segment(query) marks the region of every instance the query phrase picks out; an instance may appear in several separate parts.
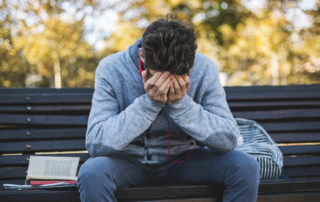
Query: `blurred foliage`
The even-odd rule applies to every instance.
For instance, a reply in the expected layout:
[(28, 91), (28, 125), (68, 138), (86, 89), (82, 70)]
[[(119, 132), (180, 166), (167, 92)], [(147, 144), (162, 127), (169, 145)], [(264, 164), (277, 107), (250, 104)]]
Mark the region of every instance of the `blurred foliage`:
[[(62, 0), (58, 1), (44, 0), (0, 0), (0, 87), (93, 87), (95, 69), (100, 59), (115, 52), (124, 50), (141, 36), (146, 26), (154, 20), (165, 17), (182, 19), (193, 24), (198, 36), (198, 51), (204, 53), (219, 64), (219, 70), (227, 75), (227, 85), (280, 85), (320, 83), (320, 46), (315, 44), (320, 44), (320, 2), (316, 1), (315, 8), (301, 8), (301, 0), (281, 1), (260, 1), (260, 6), (252, 6), (260, 0), (191, 0), (139, 0), (129, 1), (111, 0), (106, 4), (101, 0)], [(86, 18), (102, 16), (106, 10), (112, 10), (118, 14), (118, 18), (115, 31), (105, 37), (103, 49), (99, 50), (85, 40), (84, 36), (87, 31), (84, 25)], [(297, 18), (288, 21), (288, 15), (294, 10), (303, 13), (308, 19), (298, 21), (306, 25), (311, 22), (311, 26), (297, 26)], [(73, 10), (73, 16), (65, 17), (68, 8)], [(304, 6), (309, 2), (304, 0)]]
[(78, 19), (68, 19), (62, 15), (64, 12), (61, 5), (65, 2), (71, 2), (78, 5), (79, 13), (84, 5), (97, 6), (95, 2), (90, 0), (84, 1), (58, 1), (58, 2), (47, 0), (32, 0), (28, 1), (2, 1), (1, 6), (1, 16), (0, 39), (2, 42), (0, 46), (1, 53), (0, 80), (0, 86), (5, 87), (66, 87), (93, 86), (94, 72), (99, 59), (93, 47), (83, 39), (84, 29), (83, 22), (85, 15)]

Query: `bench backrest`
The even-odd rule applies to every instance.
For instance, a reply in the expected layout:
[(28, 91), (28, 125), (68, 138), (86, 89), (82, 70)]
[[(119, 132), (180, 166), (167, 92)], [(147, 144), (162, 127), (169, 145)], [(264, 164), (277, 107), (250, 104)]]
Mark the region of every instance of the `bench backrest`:
[[(58, 89), (39, 88), (35, 89), (0, 89), (0, 186), (4, 183), (23, 183), (25, 179), (29, 155), (43, 155), (80, 156), (80, 163), (84, 162), (89, 156), (85, 149), (85, 135), (88, 116), (90, 111), (93, 88)], [(240, 117), (255, 120), (265, 128), (279, 145), (284, 155), (284, 174), (290, 178), (320, 177), (320, 85), (300, 85), (298, 86), (261, 86), (239, 87), (225, 87), (228, 102), (234, 117)]]

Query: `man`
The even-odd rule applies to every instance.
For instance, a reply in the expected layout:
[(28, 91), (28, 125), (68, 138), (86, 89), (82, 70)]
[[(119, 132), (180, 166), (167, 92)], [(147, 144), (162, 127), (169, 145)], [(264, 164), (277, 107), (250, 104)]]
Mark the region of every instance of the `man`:
[(226, 101), (225, 91), (221, 85), (216, 64), (204, 55), (196, 52), (196, 37), (192, 26), (176, 20), (159, 19), (147, 27), (141, 39), (124, 51), (113, 54), (105, 58), (100, 62), (96, 71), (95, 86), (86, 136), (86, 146), (91, 157), (81, 167), (78, 174), (78, 185), (81, 201), (116, 201), (115, 191), (120, 188), (137, 185), (145, 185), (155, 183), (170, 183), (179, 182), (209, 184), (218, 184), (224, 187), (223, 201), (236, 201), (251, 202), (256, 201), (259, 182), (259, 166), (256, 160), (242, 152), (234, 150), (239, 136), (239, 130)]

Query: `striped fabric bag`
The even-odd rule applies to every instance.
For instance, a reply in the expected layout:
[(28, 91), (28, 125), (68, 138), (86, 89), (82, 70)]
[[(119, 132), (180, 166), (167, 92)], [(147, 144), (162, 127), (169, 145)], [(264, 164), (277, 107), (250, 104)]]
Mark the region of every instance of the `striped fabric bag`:
[(255, 158), (258, 162), (260, 166), (260, 179), (275, 179), (280, 177), (282, 169), (283, 163), (283, 156), (275, 141), (271, 138), (264, 128), (255, 121), (242, 118), (235, 118), (238, 125), (243, 142), (238, 144), (235, 149), (247, 153)]

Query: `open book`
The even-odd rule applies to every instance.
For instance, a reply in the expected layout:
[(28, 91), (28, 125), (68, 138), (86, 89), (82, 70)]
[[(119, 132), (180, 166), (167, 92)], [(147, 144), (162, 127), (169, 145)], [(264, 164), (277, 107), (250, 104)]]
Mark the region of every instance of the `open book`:
[(10, 184), (2, 184), (5, 189), (32, 189), (45, 188), (43, 189), (50, 188), (59, 188), (72, 187), (76, 186), (76, 182), (77, 178), (76, 174), (79, 163), (80, 157), (71, 157), (49, 156), (35, 156), (31, 155), (30, 157), (28, 169), (26, 178), (26, 182), (24, 185)]
[(79, 163), (80, 157), (69, 157), (47, 156), (35, 156), (31, 155), (30, 157), (28, 170), (26, 179), (29, 180), (33, 179), (42, 180), (77, 180), (77, 175), (76, 177), (77, 170)]
[(30, 156), (29, 165), (28, 169), (27, 180), (34, 179), (66, 180), (77, 180), (77, 176), (76, 176), (79, 163), (80, 157), (70, 157), (50, 156)]

